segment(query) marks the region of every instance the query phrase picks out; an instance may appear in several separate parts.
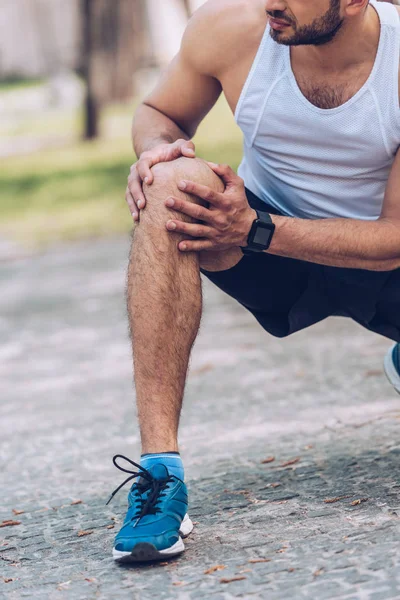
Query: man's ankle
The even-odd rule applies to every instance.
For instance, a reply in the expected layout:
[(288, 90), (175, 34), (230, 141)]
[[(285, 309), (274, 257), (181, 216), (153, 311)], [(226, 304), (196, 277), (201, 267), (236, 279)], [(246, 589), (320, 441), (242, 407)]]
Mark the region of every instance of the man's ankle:
[(185, 476), (183, 464), (180, 454), (177, 452), (162, 452), (158, 453), (152, 453), (142, 454), (140, 464), (144, 469), (150, 470), (153, 464), (163, 464), (167, 469), (170, 475), (174, 475), (184, 481), (184, 476)]
[(168, 452), (173, 453), (179, 453), (179, 447), (177, 442), (172, 442), (168, 443), (157, 444), (153, 443), (142, 443), (141, 455), (147, 454), (166, 453)]

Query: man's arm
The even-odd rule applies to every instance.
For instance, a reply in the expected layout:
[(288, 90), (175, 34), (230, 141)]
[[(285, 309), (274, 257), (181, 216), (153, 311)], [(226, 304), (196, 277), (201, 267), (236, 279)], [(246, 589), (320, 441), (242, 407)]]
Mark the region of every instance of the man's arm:
[(172, 161), (182, 156), (190, 158), (195, 157), (194, 146), (190, 139), (194, 134), (198, 125), (215, 103), (221, 92), (221, 84), (209, 69), (219, 60), (214, 60), (213, 55), (218, 57), (220, 54), (215, 47), (216, 39), (214, 28), (217, 22), (214, 13), (224, 9), (225, 0), (220, 0), (199, 10), (191, 20), (184, 35), (180, 51), (163, 76), (155, 89), (137, 109), (132, 128), (133, 145), (139, 160), (131, 166), (126, 193), (126, 200), (135, 221), (140, 220), (140, 211), (146, 206), (146, 198), (143, 192), (143, 182), (151, 185), (153, 181), (152, 167), (157, 163)]
[(271, 215), (276, 226), (276, 231), (269, 252), (278, 255), (333, 266), (364, 269), (379, 271), (388, 271), (400, 268), (400, 150), (394, 162), (388, 182), (382, 211), (379, 219), (375, 221), (366, 221), (340, 218), (336, 219), (308, 220), (276, 216)]
[(172, 143), (179, 138), (189, 139), (193, 137), (200, 123), (215, 104), (222, 91), (221, 85), (215, 75), (220, 61), (224, 59), (221, 47), (226, 27), (219, 24), (223, 19), (218, 19), (226, 10), (227, 1), (220, 1), (220, 5), (216, 2), (208, 3), (194, 14), (188, 25), (183, 38), (180, 51), (163, 74), (156, 87), (140, 106), (135, 115), (132, 132), (135, 151), (138, 156), (162, 142)]

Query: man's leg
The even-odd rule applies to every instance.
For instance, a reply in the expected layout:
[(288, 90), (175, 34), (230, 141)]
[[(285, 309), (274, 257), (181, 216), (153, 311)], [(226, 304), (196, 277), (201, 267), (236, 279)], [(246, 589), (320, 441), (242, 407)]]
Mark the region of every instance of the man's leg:
[[(152, 185), (144, 187), (147, 203), (134, 232), (128, 274), (127, 298), (133, 349), (138, 412), (142, 445), (141, 474), (140, 480), (132, 485), (128, 497), (128, 510), (122, 526), (115, 539), (113, 554), (115, 560), (125, 562), (149, 560), (163, 560), (169, 556), (176, 556), (185, 550), (182, 537), (186, 537), (194, 527), (187, 513), (188, 501), (182, 462), (179, 455), (169, 453), (178, 451), (178, 428), (190, 352), (198, 331), (202, 309), (200, 270), (201, 256), (194, 253), (186, 254), (179, 251), (177, 247), (183, 236), (166, 230), (166, 223), (171, 217), (184, 218), (180, 213), (175, 213), (165, 206), (165, 200), (170, 196), (181, 196), (193, 202), (203, 202), (179, 191), (176, 184), (183, 179), (193, 180), (219, 191), (223, 191), (223, 183), (203, 160), (182, 158), (173, 162), (156, 165), (153, 169), (155, 178)], [(238, 263), (237, 250), (227, 254)], [(220, 255), (214, 255), (214, 260), (218, 261)]]
[(199, 256), (193, 253), (187, 254), (181, 253), (176, 246), (183, 236), (166, 231), (166, 223), (173, 213), (180, 219), (190, 219), (165, 207), (165, 201), (169, 196), (184, 197), (194, 202), (202, 202), (178, 190), (177, 184), (182, 178), (197, 181), (218, 191), (223, 191), (223, 184), (216, 174), (202, 160), (181, 158), (173, 162), (156, 165), (153, 169), (155, 179), (153, 185), (144, 187), (147, 203), (134, 232), (128, 275), (127, 300), (132, 340), (138, 413), (143, 453), (152, 453), (178, 451), (178, 427), (190, 353), (199, 328), (202, 309), (201, 284), (199, 269)]

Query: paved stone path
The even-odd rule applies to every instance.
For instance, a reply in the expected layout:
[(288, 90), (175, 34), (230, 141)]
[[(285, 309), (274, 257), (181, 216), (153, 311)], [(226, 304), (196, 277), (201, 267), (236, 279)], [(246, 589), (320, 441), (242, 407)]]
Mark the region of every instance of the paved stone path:
[(201, 331), (193, 356), (181, 431), (181, 443), (191, 500), (190, 515), (197, 525), (181, 558), (168, 563), (128, 568), (116, 566), (111, 559), (112, 542), (124, 512), (127, 493), (121, 492), (110, 506), (104, 506), (109, 493), (122, 481), (122, 474), (112, 466), (111, 459), (116, 452), (139, 458), (138, 433), (131, 387), (130, 352), (123, 295), (128, 240), (115, 239), (67, 246), (46, 255), (0, 263), (0, 296), (1, 475), (0, 523), (11, 519), (20, 523), (0, 528), (0, 598), (10, 599), (205, 599), (258, 598), (276, 600), (335, 598), (381, 600), (400, 598), (400, 400), (382, 374), (382, 358), (390, 342), (337, 317), (283, 341), (266, 335), (246, 311), (211, 286), (205, 285), (206, 308)]

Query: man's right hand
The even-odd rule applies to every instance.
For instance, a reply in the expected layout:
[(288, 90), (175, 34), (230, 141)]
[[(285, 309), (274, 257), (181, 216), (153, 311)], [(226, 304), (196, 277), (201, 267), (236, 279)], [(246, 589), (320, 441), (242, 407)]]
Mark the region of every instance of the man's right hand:
[(195, 158), (195, 147), (193, 142), (179, 138), (177, 141), (171, 144), (166, 143), (159, 145), (148, 151), (143, 152), (137, 162), (132, 165), (128, 179), (128, 185), (126, 191), (126, 200), (134, 221), (139, 221), (139, 212), (146, 206), (146, 200), (143, 191), (143, 182), (150, 186), (153, 181), (153, 175), (151, 169), (154, 165), (163, 162), (170, 162), (182, 156), (189, 158)]

